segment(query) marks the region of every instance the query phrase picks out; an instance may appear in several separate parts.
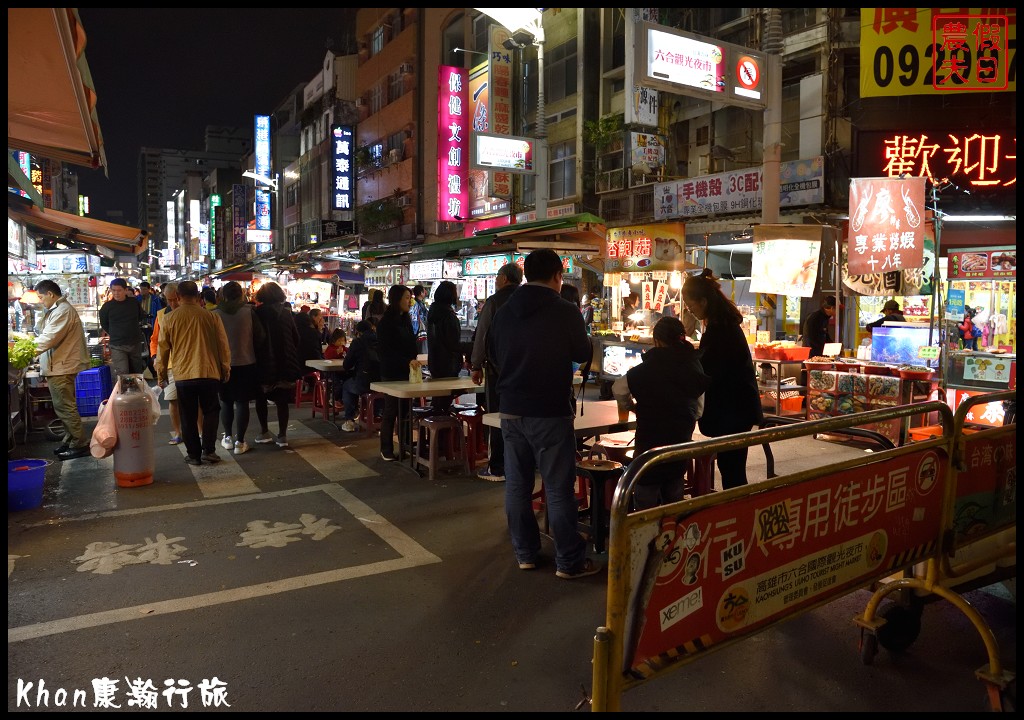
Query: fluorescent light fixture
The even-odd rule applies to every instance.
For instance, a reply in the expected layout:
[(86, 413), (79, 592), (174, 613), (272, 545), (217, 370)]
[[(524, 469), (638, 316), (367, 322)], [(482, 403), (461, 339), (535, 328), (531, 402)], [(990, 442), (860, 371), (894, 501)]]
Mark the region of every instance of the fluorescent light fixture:
[(1016, 216), (1012, 215), (943, 215), (942, 218), (944, 222), (987, 222), (1016, 221)]
[(258, 174), (250, 169), (242, 173), (242, 176), (247, 178), (254, 179), (259, 184), (270, 188), (275, 191), (277, 190), (278, 182), (277, 178), (271, 178)]

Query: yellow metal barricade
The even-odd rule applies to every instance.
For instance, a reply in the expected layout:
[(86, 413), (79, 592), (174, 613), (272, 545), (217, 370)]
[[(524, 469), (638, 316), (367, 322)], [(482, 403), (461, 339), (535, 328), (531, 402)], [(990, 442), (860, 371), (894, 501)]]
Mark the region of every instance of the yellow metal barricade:
[[(648, 451), (637, 457), (619, 482), (612, 501), (606, 621), (594, 638), (592, 710), (620, 710), (623, 692), (780, 623), (927, 560), (934, 560), (953, 511), (950, 472), (954, 427), (951, 409), (942, 402), (929, 402), (794, 424)], [(832, 432), (847, 427), (903, 418), (937, 412), (943, 428), (942, 436), (831, 465), (633, 513), (627, 511), (636, 479), (654, 466), (762, 444)]]
[[(1016, 576), (1016, 448), (1015, 421), (1000, 427), (973, 428), (965, 433), (966, 420), (975, 407), (1003, 401), (1016, 402), (1014, 389), (967, 398), (958, 408), (954, 418), (954, 431), (948, 488), (950, 513), (935, 557), (916, 565), (903, 578), (887, 578), (873, 594), (863, 614), (853, 619), (862, 627), (861, 650), (863, 662), (870, 664), (879, 644), (893, 651), (903, 650), (915, 640), (920, 627), (921, 604), (931, 596), (946, 600), (963, 613), (977, 630), (984, 642), (989, 662), (974, 674), (985, 683), (992, 710), (1003, 710), (1006, 703), (1005, 692), (1016, 675), (1003, 667), (994, 635), (985, 620), (955, 589), (968, 590)], [(881, 614), (878, 609), (884, 598), (896, 592), (900, 600)]]

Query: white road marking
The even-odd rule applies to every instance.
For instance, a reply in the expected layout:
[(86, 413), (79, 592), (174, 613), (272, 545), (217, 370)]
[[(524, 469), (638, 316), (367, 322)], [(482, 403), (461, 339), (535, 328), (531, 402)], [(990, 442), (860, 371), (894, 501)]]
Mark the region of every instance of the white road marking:
[[(200, 466), (186, 465), (192, 472), (198, 486), (204, 497), (213, 498), (241, 495), (260, 492), (259, 488), (238, 464), (233, 455), (220, 446), (219, 438), (215, 450), (222, 461), (216, 464), (204, 463)], [(183, 458), (187, 455), (185, 444), (181, 443), (177, 446)]]
[(322, 491), (331, 497), (369, 530), (377, 535), (402, 557), (392, 560), (326, 571), (210, 593), (76, 616), (18, 627), (9, 628), (7, 641), (11, 643), (116, 623), (136, 620), (260, 597), (440, 562), (441, 558), (428, 551), (342, 487), (332, 484), (271, 493), (193, 502), (169, 506), (100, 513), (65, 520), (78, 520), (170, 510), (201, 506), (269, 499), (302, 492)]
[[(380, 476), (377, 472), (355, 459), (343, 449), (335, 445), (301, 423), (289, 423), (288, 438), (291, 449), (327, 479), (334, 482), (360, 478)], [(315, 443), (307, 442), (314, 439)]]

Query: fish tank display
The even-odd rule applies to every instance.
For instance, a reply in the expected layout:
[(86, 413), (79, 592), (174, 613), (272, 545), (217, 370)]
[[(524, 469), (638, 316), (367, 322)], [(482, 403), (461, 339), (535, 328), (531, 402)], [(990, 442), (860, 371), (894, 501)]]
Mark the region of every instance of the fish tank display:
[(924, 365), (933, 368), (938, 367), (938, 359), (924, 359), (919, 356), (920, 348), (933, 344), (938, 344), (938, 330), (931, 332), (931, 343), (929, 343), (930, 327), (909, 323), (888, 323), (875, 328), (871, 337), (871, 361), (896, 364)]

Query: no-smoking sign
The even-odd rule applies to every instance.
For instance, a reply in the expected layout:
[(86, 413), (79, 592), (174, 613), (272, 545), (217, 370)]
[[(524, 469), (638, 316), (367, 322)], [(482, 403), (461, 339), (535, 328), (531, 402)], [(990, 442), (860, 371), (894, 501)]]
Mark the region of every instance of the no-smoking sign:
[(737, 62), (736, 71), (736, 77), (739, 84), (745, 88), (752, 90), (756, 88), (760, 79), (760, 69), (757, 61), (749, 56), (741, 56)]

